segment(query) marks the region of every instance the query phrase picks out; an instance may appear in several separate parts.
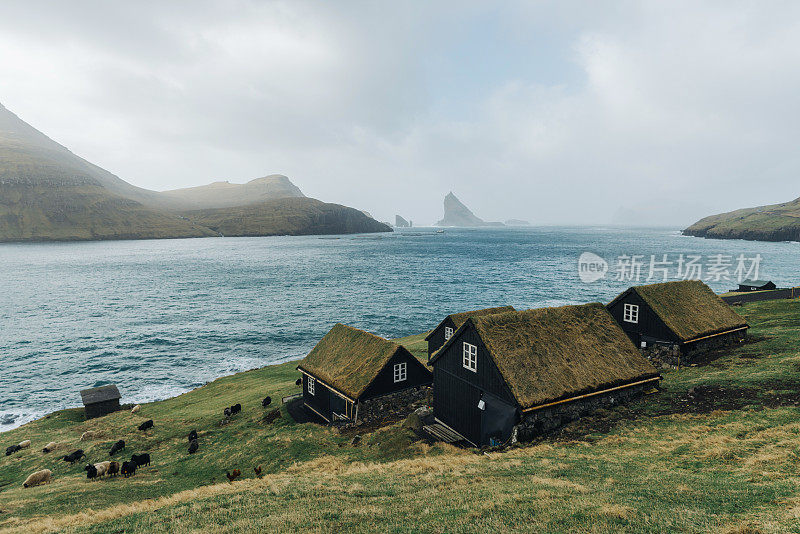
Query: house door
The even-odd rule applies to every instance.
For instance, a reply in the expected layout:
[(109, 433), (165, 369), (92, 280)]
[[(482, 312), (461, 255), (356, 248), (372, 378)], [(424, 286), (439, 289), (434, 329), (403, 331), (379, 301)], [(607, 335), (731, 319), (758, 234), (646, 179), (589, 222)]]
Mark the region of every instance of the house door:
[(434, 390), (434, 414), (437, 419), (457, 432), (474, 444), (480, 444), (481, 411), (478, 406), (481, 396), (481, 391), (471, 384), (449, 373), (439, 371), (436, 375), (436, 386)]
[(516, 408), (497, 397), (488, 393), (484, 393), (482, 398), (483, 404), (483, 408), (481, 418), (481, 431), (480, 446), (492, 445), (491, 441), (494, 440), (499, 443), (505, 443), (510, 437), (517, 418)]
[(330, 394), (330, 405), (332, 417), (332, 421), (339, 420), (343, 418), (347, 418), (346, 409), (346, 402), (343, 398), (331, 391)]

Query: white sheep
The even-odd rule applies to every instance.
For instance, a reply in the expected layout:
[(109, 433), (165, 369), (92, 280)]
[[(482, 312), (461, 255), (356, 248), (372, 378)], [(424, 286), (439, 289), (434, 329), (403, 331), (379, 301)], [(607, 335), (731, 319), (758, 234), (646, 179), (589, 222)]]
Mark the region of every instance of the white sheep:
[(27, 488), (51, 482), (52, 476), (52, 472), (48, 469), (44, 469), (29, 475), (23, 483), (23, 487)]
[(107, 473), (110, 466), (111, 461), (106, 461), (94, 464), (94, 466), (97, 471), (97, 476), (98, 478), (103, 476)]
[(98, 433), (94, 431), (85, 431), (81, 436), (80, 441), (87, 441), (92, 439), (96, 439), (98, 437)]
[(31, 445), (31, 441), (29, 440), (25, 440), (21, 442), (17, 445), (22, 449), (29, 448)]
[(54, 450), (58, 447), (58, 443), (50, 441), (43, 449), (43, 452), (46, 453), (52, 452)]
[(140, 409), (140, 405), (136, 404), (131, 410), (131, 413), (135, 413), (139, 411)]

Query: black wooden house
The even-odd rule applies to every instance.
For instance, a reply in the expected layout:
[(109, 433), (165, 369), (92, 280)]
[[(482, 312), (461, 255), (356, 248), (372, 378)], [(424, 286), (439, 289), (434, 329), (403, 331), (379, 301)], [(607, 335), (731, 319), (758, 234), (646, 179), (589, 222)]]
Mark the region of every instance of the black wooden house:
[(112, 384), (83, 390), (80, 392), (85, 409), (85, 415), (87, 419), (103, 416), (121, 409), (119, 400), (121, 397), (117, 386)]
[(703, 281), (687, 280), (631, 287), (608, 304), (608, 310), (636, 346), (647, 352), (657, 351), (664, 347), (672, 347), (681, 360), (688, 361), (693, 354), (745, 339), (748, 323), (717, 295)]
[(425, 339), (428, 343), (428, 361), (430, 361), (432, 354), (438, 350), (466, 321), (469, 317), (477, 317), (510, 311), (514, 311), (513, 306), (502, 306), (453, 314), (449, 315), (442, 320), (439, 325), (430, 332)]
[(655, 368), (639, 353), (601, 303), (518, 311), (469, 318), (431, 358), (434, 376), (434, 414), (436, 422), (459, 434), (476, 446), (505, 443), (514, 437), (523, 441), (600, 407), (618, 402), (655, 385), (660, 378)]
[(758, 280), (743, 280), (738, 287), (738, 292), (747, 292), (760, 291), (775, 290), (777, 285), (770, 281)]
[[(328, 422), (355, 421), (369, 417), (379, 399), (382, 407), (392, 403), (407, 403), (411, 400), (423, 396), (432, 382), (432, 374), (421, 362), (402, 346), (364, 331), (341, 324), (336, 324), (300, 363), (297, 368), (302, 374), (303, 399), (305, 406)], [(396, 406), (401, 411), (403, 406)]]

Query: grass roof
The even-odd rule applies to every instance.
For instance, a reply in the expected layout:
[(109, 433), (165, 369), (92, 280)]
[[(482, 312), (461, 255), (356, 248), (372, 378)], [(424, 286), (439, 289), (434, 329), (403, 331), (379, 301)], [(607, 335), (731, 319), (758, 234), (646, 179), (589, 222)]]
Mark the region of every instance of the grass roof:
[(636, 287), (632, 288), (653, 310), (660, 318), (681, 340), (685, 341), (734, 329), (748, 326), (746, 321), (739, 315), (704, 283), (697, 280), (688, 280), (662, 283)]
[(354, 400), (358, 399), (372, 381), (398, 351), (406, 351), (402, 346), (367, 332), (342, 324), (336, 324), (318, 343), (306, 357), (299, 363), (298, 368), (307, 372)]
[(658, 372), (639, 352), (602, 304), (594, 303), (584, 305), (547, 308), (491, 315), (470, 319), (522, 409), (659, 376)]
[[(515, 310), (512, 306), (502, 306), (500, 307), (496, 307), (457, 313), (448, 315), (445, 319), (449, 318), (453, 321), (456, 330), (462, 326), (470, 317), (477, 317), (499, 313), (502, 313)], [(433, 334), (433, 330), (426, 338), (427, 340)]]

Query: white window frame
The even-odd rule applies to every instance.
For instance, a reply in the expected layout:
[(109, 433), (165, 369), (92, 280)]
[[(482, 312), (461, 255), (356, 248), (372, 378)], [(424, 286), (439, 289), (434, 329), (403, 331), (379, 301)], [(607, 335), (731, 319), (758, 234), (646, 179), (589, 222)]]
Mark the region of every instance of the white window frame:
[(473, 372), (477, 372), (477, 346), (464, 342), (462, 352), (462, 361), (463, 367)]
[(453, 335), (455, 330), (451, 327), (447, 326), (444, 329), (444, 337), (445, 341), (449, 340)]
[(638, 305), (626, 303), (624, 304), (624, 308), (623, 321), (631, 323), (638, 323), (639, 313), (639, 307)]
[(395, 383), (402, 382), (407, 379), (407, 362), (400, 363), (394, 364), (393, 375)]
[(308, 378), (307, 376), (307, 390), (310, 395), (315, 395), (315, 378), (309, 376)]

